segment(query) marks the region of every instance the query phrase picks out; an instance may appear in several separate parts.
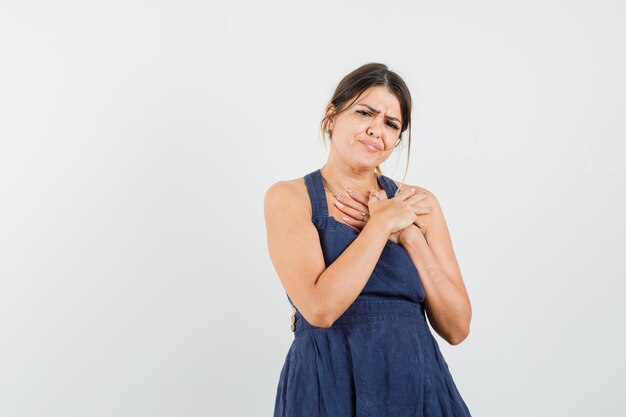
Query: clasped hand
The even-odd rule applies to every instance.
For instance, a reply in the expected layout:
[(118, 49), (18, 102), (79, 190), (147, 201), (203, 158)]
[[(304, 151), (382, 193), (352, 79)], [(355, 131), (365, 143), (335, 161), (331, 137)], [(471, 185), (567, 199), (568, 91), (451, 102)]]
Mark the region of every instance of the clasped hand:
[[(342, 217), (346, 223), (360, 230), (366, 225), (370, 218), (368, 200), (371, 198), (372, 192), (366, 197), (356, 191), (348, 190), (348, 197), (339, 193), (334, 195), (336, 200), (334, 205), (347, 216)], [(391, 233), (388, 239), (395, 243), (402, 244), (408, 240), (424, 238), (426, 234), (426, 222), (418, 217), (418, 219), (405, 228)], [(414, 207), (418, 216), (432, 213), (432, 206), (425, 206), (419, 205)], [(374, 193), (382, 200), (387, 200), (386, 191)], [(419, 201), (425, 201), (428, 196), (427, 191), (423, 191), (417, 195), (422, 197)], [(402, 190), (402, 193), (409, 193), (411, 188)], [(376, 197), (372, 199), (376, 202)], [(365, 216), (361, 215), (365, 212)]]

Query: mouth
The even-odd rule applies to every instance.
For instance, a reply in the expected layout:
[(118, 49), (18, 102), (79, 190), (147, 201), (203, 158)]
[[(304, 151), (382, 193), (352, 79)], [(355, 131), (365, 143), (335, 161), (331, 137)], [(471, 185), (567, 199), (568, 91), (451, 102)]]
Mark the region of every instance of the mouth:
[(370, 142), (364, 141), (360, 141), (361, 144), (370, 152), (378, 152), (379, 150), (378, 146)]

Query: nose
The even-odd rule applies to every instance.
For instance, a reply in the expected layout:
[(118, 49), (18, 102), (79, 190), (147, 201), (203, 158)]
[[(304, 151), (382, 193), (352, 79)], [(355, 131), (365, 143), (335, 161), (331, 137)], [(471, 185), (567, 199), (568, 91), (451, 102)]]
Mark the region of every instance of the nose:
[(367, 130), (367, 132), (368, 136), (379, 137), (382, 131), (380, 118), (379, 117), (375, 117), (372, 121)]

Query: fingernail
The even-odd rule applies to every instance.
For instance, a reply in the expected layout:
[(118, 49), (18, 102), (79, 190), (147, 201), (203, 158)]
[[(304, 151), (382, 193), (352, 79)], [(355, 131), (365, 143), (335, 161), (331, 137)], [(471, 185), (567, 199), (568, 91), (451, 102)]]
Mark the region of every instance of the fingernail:
[(353, 190), (349, 188), (348, 187), (347, 191), (349, 194), (353, 193)]
[(344, 197), (340, 194), (338, 193), (334, 195), (337, 197), (335, 198), (341, 199)]
[(422, 191), (421, 194), (427, 194), (427, 191)]
[(337, 207), (342, 208), (343, 206), (343, 204), (339, 202), (337, 202), (335, 203)]

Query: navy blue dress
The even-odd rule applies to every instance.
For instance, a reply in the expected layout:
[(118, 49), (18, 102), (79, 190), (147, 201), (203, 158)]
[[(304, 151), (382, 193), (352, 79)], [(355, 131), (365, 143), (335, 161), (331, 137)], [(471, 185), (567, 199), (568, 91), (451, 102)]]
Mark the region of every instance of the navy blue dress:
[[(294, 337), (281, 370), (275, 400), (274, 417), (409, 417), (426, 416), (469, 417), (470, 413), (457, 388), (427, 322), (422, 304), (425, 298), (425, 293), (417, 270), (408, 253), (401, 245), (388, 241), (368, 282), (353, 304), (328, 328), (315, 327), (308, 323), (297, 309), (292, 318)], [(357, 230), (336, 220), (328, 214), (328, 206), (320, 171), (319, 168), (304, 177), (312, 207), (312, 221), (319, 233), (326, 266), (334, 262), (359, 234)], [(391, 199), (397, 190), (394, 181), (381, 174), (377, 180)], [(290, 304), (295, 307), (287, 294)]]

